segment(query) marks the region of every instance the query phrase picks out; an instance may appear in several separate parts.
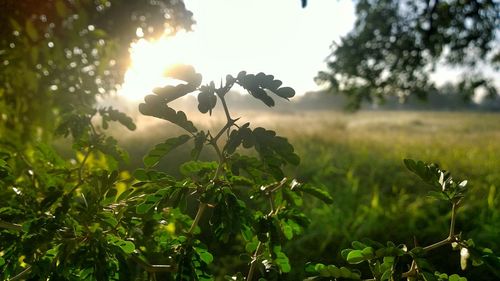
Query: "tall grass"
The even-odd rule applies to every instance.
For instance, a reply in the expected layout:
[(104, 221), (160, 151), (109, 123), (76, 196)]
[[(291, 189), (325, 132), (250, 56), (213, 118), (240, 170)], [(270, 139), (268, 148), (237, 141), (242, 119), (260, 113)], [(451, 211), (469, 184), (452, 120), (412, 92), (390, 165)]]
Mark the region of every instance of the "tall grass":
[[(289, 246), (287, 250), (292, 262), (298, 266), (307, 261), (343, 264), (339, 251), (355, 239), (366, 237), (383, 242), (390, 240), (411, 245), (415, 243), (423, 245), (443, 239), (448, 227), (447, 206), (426, 196), (429, 188), (404, 168), (402, 161), (405, 157), (436, 163), (453, 174), (456, 179), (467, 179), (472, 188), (465, 205), (459, 212), (457, 227), (465, 236), (473, 238), (477, 244), (500, 251), (500, 114), (460, 112), (361, 112), (354, 114), (312, 111), (269, 114), (258, 112), (244, 112), (240, 115), (254, 124), (276, 130), (278, 134), (288, 137), (302, 159), (300, 167), (290, 167), (290, 172), (301, 180), (323, 186), (333, 195), (335, 202), (329, 206), (313, 200), (304, 202), (313, 221), (311, 225), (300, 239)], [(120, 140), (131, 155), (130, 169), (140, 166), (141, 158), (137, 158), (162, 139), (174, 133), (168, 130), (158, 131), (155, 122), (137, 126), (151, 132), (148, 138), (134, 138), (133, 134)], [(175, 174), (172, 167), (190, 152), (182, 149), (163, 162), (163, 169)], [(454, 259), (437, 259), (436, 263), (449, 272), (460, 272), (457, 253)], [(222, 120), (205, 118), (201, 115), (197, 121), (213, 131), (222, 124)], [(487, 273), (480, 269), (465, 274), (472, 280), (490, 280)], [(300, 280), (300, 267), (289, 280)], [(446, 257), (452, 249), (444, 249), (442, 255)], [(234, 263), (234, 257), (227, 256), (228, 264)], [(210, 152), (203, 157), (210, 158)]]

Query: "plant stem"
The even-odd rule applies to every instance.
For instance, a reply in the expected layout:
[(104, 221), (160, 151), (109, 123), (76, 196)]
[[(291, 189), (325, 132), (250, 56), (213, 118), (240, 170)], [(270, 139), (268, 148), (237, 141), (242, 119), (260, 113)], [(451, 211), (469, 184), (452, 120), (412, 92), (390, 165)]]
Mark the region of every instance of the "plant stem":
[(230, 119), (231, 121), (232, 119), (230, 115), (228, 107), (224, 97), (220, 96), (218, 97), (220, 98), (224, 111), (224, 112), (229, 123)]
[(77, 184), (65, 195), (69, 195), (75, 191), (83, 182), (82, 173), (83, 175), (83, 169), (86, 162), (91, 152), (91, 151), (90, 147), (89, 147), (78, 169), (78, 180)]
[[(246, 281), (251, 281), (256, 267), (258, 257), (260, 253), (263, 243), (259, 241), (259, 242), (253, 256), (247, 276)], [(281, 182), (268, 193), (268, 197), (270, 206), (270, 212), (268, 216), (272, 216), (277, 214), (279, 209), (280, 208), (276, 209), (274, 205), (273, 199), (273, 193), (280, 189), (286, 182), (287, 178), (283, 178)]]
[(176, 267), (171, 265), (154, 265), (150, 264), (138, 257), (134, 255), (131, 255), (131, 259), (148, 272), (152, 273), (159, 272), (171, 272), (176, 271)]
[(0, 220), (0, 228), (7, 229), (11, 230), (20, 231), (22, 230), (22, 226), (18, 224), (7, 222)]
[(26, 278), (24, 278), (31, 270), (31, 266), (28, 265), (25, 269), (15, 276), (10, 279), (12, 281), (19, 280), (23, 280)]
[(247, 276), (246, 281), (251, 281), (253, 278), (254, 273), (256, 266), (259, 254), (263, 244), (262, 242), (259, 242), (253, 256)]
[(454, 237), (455, 233), (454, 234), (455, 230), (456, 215), (457, 209), (457, 203), (453, 203), (452, 208), (451, 217), (450, 228), (449, 237), (450, 239)]
[(450, 238), (446, 238), (446, 239), (440, 241), (428, 246), (424, 247), (423, 250), (427, 252), (443, 246), (451, 243), (451, 239)]
[(207, 206), (207, 204), (202, 202), (199, 205), (197, 213), (193, 222), (189, 230), (188, 231), (188, 235), (190, 236), (192, 235), (202, 216)]
[[(457, 203), (453, 203), (452, 206), (451, 216), (450, 223), (450, 228), (448, 237), (440, 241), (430, 245), (423, 248), (423, 250), (427, 252), (446, 245), (456, 242), (457, 238), (455, 236), (455, 227), (457, 208)], [(407, 277), (415, 276), (417, 270), (417, 266), (415, 260), (413, 260), (410, 269), (406, 272), (402, 274), (402, 278)]]

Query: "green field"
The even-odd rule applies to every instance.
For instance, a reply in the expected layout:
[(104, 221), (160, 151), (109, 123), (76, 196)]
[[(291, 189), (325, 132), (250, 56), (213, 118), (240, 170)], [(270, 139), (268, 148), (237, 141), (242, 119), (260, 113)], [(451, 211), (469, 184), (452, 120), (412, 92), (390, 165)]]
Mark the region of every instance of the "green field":
[[(248, 120), (254, 126), (262, 126), (275, 130), (279, 135), (286, 136), (295, 147), (302, 160), (299, 167), (289, 167), (289, 172), (302, 181), (324, 186), (336, 201), (329, 206), (315, 200), (305, 200), (304, 206), (312, 221), (310, 226), (299, 239), (290, 244), (287, 250), (296, 272), (290, 275), (290, 280), (297, 280), (303, 270), (301, 266), (307, 261), (340, 264), (344, 262), (338, 253), (353, 240), (366, 237), (383, 242), (390, 240), (410, 245), (427, 245), (442, 239), (447, 235), (449, 220), (449, 206), (426, 196), (429, 188), (403, 166), (402, 159), (409, 158), (436, 163), (453, 174), (455, 179), (468, 179), (471, 189), (465, 206), (458, 211), (457, 227), (465, 237), (473, 238), (478, 244), (500, 252), (500, 213), (499, 209), (500, 165), (500, 114), (460, 112), (362, 112), (352, 114), (312, 111), (304, 112), (267, 114), (262, 112), (246, 112), (242, 114), (242, 121)], [(131, 152), (132, 166), (139, 165), (140, 160), (133, 155), (143, 155), (148, 148), (163, 138), (178, 133), (167, 129), (158, 129), (156, 124), (150, 124), (147, 130), (155, 132), (154, 136), (138, 139), (131, 136), (121, 142)], [(460, 273), (458, 253), (449, 253), (452, 249), (443, 249), (436, 256), (436, 264), (444, 271)], [(495, 280), (480, 268), (463, 274), (473, 280)], [(162, 165), (167, 171), (178, 158), (187, 152), (180, 150), (178, 154), (169, 156)], [(227, 252), (227, 265), (219, 270), (230, 272), (232, 267), (246, 264), (235, 261)], [(193, 120), (203, 122), (214, 131), (220, 122), (207, 119)]]
[[(297, 176), (303, 180), (325, 185), (336, 201), (330, 206), (324, 206), (318, 202), (309, 209), (314, 220), (304, 238), (295, 244), (296, 258), (308, 257), (311, 247), (319, 250), (314, 254), (323, 262), (342, 262), (338, 252), (354, 239), (369, 237), (383, 242), (390, 240), (413, 245), (414, 239), (422, 246), (444, 238), (448, 227), (448, 217), (438, 215), (448, 208), (425, 196), (428, 188), (403, 167), (402, 159), (410, 158), (437, 163), (460, 179), (468, 179), (472, 188), (466, 203), (458, 218), (458, 226), (464, 224), (462, 230), (467, 237), (472, 237), (480, 244), (500, 250), (500, 219), (498, 187), (500, 183), (500, 114), (427, 112), (363, 112), (352, 115), (329, 113), (312, 113), (289, 116), (277, 116), (271, 120), (279, 132), (288, 136), (297, 149), (302, 158), (301, 166), (296, 170)], [(443, 259), (449, 263), (450, 272), (457, 271), (458, 257), (456, 252), (453, 259)], [(480, 280), (471, 276), (472, 280)]]

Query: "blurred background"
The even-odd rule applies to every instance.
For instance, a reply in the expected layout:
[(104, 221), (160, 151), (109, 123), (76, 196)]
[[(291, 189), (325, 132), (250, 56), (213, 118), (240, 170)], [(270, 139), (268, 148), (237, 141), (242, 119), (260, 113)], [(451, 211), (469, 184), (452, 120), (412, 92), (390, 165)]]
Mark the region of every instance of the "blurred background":
[[(285, 249), (294, 268), (289, 280), (301, 280), (305, 261), (344, 264), (339, 252), (354, 240), (366, 237), (383, 242), (390, 240), (412, 245), (426, 245), (445, 238), (448, 228), (447, 206), (425, 195), (430, 189), (405, 169), (402, 160), (407, 157), (437, 163), (460, 179), (467, 179), (471, 188), (465, 207), (460, 210), (456, 225), (464, 236), (473, 238), (477, 244), (500, 252), (500, 80), (500, 4), (495, 1), (424, 0), (414, 1), (369, 0), (315, 1), (200, 1), (127, 1), (85, 0), (23, 1), (5, 0), (0, 3), (0, 131), (2, 138), (24, 142), (51, 141), (68, 158), (74, 157), (66, 139), (52, 136), (57, 127), (72, 112), (110, 106), (120, 109), (132, 117), (138, 126), (134, 131), (112, 127), (109, 131), (129, 154), (129, 162), (119, 163), (122, 168), (132, 170), (142, 167), (142, 157), (157, 143), (180, 132), (173, 125), (140, 115), (136, 107), (153, 89), (173, 82), (163, 75), (166, 69), (178, 63), (191, 64), (204, 76), (204, 83), (218, 82), (228, 74), (235, 75), (241, 70), (271, 74), (297, 90), (294, 99), (278, 101), (274, 108), (269, 108), (240, 89), (228, 94), (228, 103), (235, 115), (255, 125), (272, 129), (289, 140), (301, 157), (301, 165), (288, 168), (288, 172), (301, 181), (323, 186), (335, 199), (331, 206), (308, 198), (303, 208), (312, 219), (311, 226)], [(192, 121), (213, 132), (224, 123), (224, 116), (218, 105), (212, 117), (198, 113), (196, 96), (187, 96), (172, 103), (173, 108), (185, 111)], [(434, 263), (444, 271), (457, 272), (474, 280), (497, 280), (487, 268), (480, 267), (464, 272), (459, 271), (459, 254), (449, 255), (452, 249), (442, 249)], [(245, 265), (235, 253), (242, 249), (228, 249), (227, 245), (218, 245), (214, 270), (221, 276)], [(163, 160), (158, 168), (178, 176), (177, 165), (189, 158), (188, 148), (182, 148)]]

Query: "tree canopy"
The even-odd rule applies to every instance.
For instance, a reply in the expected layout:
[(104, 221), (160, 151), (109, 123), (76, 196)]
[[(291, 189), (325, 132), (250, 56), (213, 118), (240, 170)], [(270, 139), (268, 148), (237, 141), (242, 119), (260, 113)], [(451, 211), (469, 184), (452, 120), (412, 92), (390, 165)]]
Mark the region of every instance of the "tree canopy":
[(61, 134), (77, 133), (74, 129), (77, 123), (84, 122), (85, 114), (92, 110), (96, 97), (114, 90), (117, 84), (121, 83), (129, 60), (128, 50), (132, 40), (137, 39), (136, 30), (141, 28), (145, 37), (155, 37), (161, 34), (168, 28), (174, 33), (179, 29), (189, 29), (193, 23), (192, 14), (185, 7), (182, 1), (112, 0), (93, 1), (89, 0), (53, 0), (45, 1), (29, 0), (23, 1), (7, 0), (0, 3), (0, 27), (0, 110), (3, 114), (0, 126), (0, 132), (14, 141), (18, 139), (24, 141), (49, 137), (54, 129), (58, 128)]
[(350, 99), (350, 107), (356, 110), (363, 101), (375, 102), (383, 101), (386, 96), (394, 95), (404, 99), (412, 94), (422, 98), (435, 88), (429, 77), (438, 64), (444, 63), (454, 67), (463, 67), (468, 69), (468, 77), (463, 77), (459, 84), (464, 93), (464, 98), (470, 99), (476, 88), (483, 87), (491, 97), (497, 96), (497, 90), (490, 79), (486, 78), (482, 70), (488, 65), (496, 72), (500, 65), (499, 33), (500, 19), (500, 4), (492, 0), (465, 1), (461, 0), (404, 0), (361, 0), (356, 2), (356, 13), (357, 17), (353, 30), (337, 42), (332, 44), (332, 52), (328, 59), (328, 71), (320, 72), (316, 78), (319, 83), (328, 82), (332, 91), (345, 93)]

